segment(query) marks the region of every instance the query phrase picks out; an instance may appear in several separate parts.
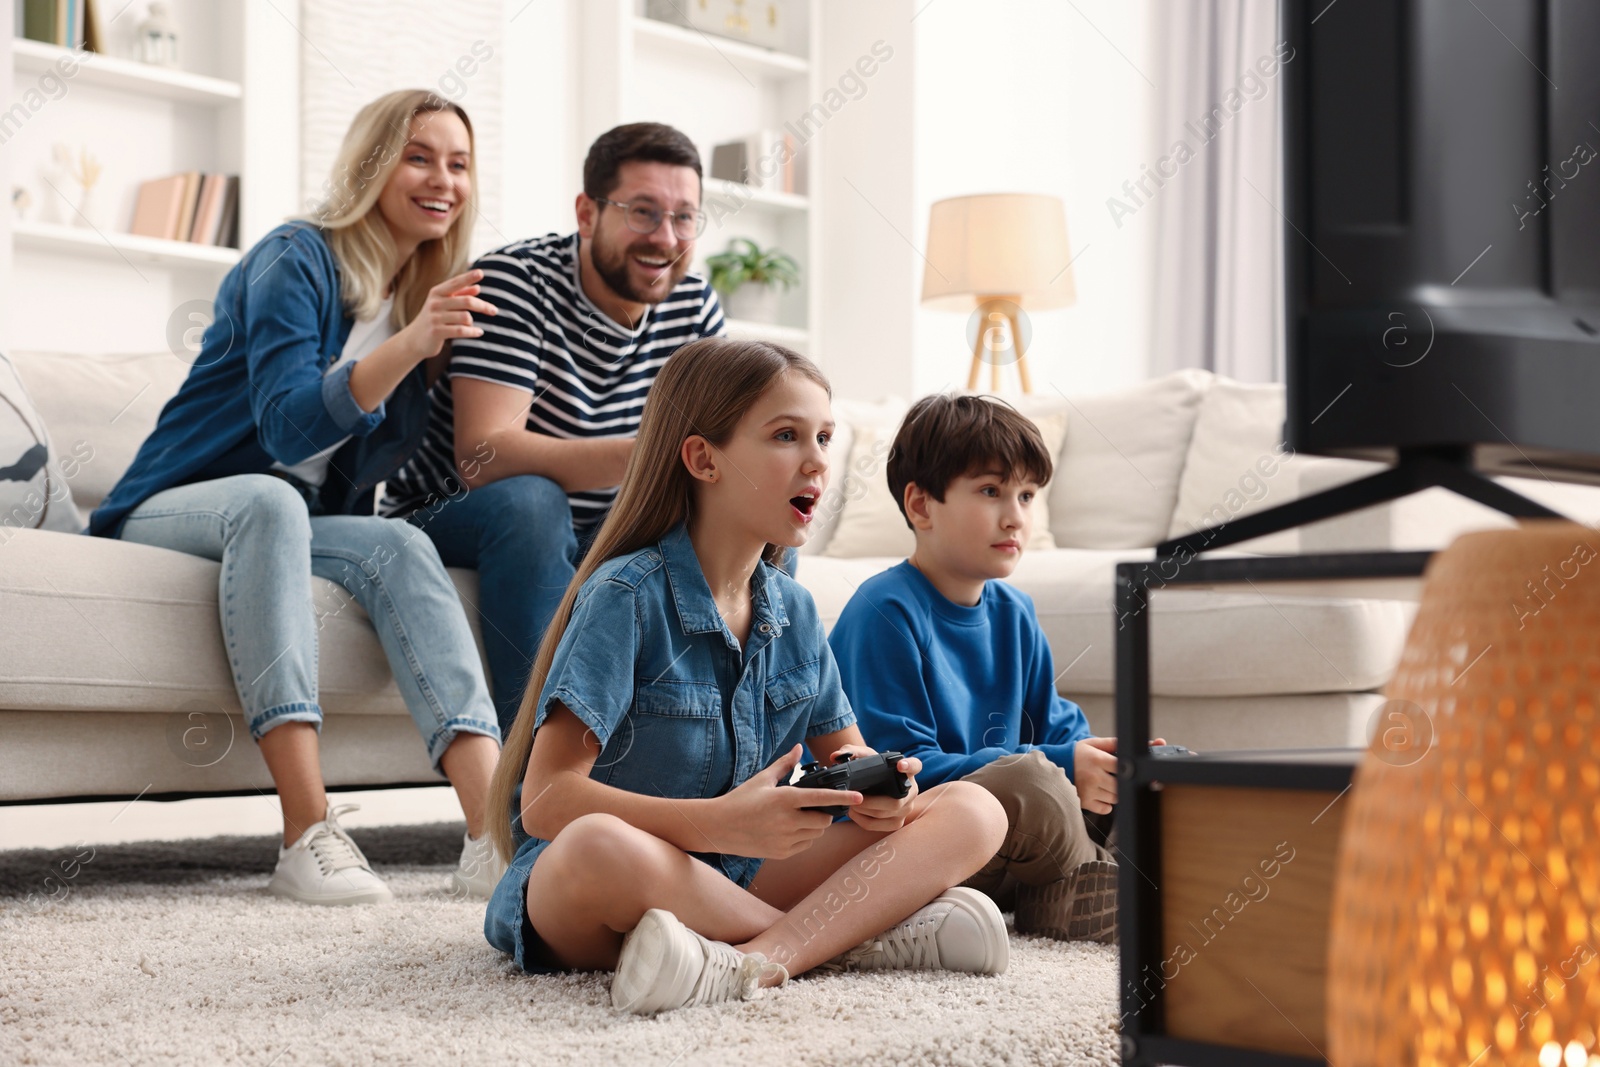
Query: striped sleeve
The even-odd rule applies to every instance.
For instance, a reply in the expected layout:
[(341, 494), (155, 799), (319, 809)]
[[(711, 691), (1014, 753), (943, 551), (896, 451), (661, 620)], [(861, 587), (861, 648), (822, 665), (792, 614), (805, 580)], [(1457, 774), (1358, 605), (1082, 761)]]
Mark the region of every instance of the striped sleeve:
[(485, 272), (480, 285), (480, 297), (497, 309), (495, 316), (474, 314), (474, 323), (484, 330), (483, 337), (455, 339), (448, 376), (472, 378), (509, 386), (531, 394), (537, 392), (543, 367), (542, 344), (546, 329), (546, 318), (530, 262), (504, 252), (489, 252), (474, 265)]
[(706, 285), (701, 313), (699, 320), (699, 334), (703, 337), (721, 336), (726, 333), (726, 324), (718, 295), (708, 282)]

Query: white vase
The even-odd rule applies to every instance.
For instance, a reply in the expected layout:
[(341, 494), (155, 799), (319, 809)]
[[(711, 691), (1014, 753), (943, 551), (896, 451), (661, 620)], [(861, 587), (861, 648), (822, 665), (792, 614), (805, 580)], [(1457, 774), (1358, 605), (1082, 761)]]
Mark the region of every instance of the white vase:
[(79, 227), (99, 228), (98, 213), (98, 200), (93, 187), (81, 189), (77, 210), (73, 213), (72, 224)]
[(726, 303), (726, 315), (731, 318), (754, 322), (774, 324), (778, 321), (780, 292), (773, 286), (747, 283), (741, 285), (728, 296)]

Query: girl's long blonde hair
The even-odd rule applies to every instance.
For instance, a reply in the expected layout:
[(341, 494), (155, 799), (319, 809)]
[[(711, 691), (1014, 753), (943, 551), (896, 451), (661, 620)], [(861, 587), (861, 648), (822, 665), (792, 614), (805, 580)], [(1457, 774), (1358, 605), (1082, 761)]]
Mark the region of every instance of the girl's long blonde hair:
[[(684, 440), (696, 434), (717, 446), (725, 445), (743, 416), (769, 387), (786, 374), (798, 373), (832, 393), (826, 377), (812, 361), (788, 348), (765, 342), (706, 338), (684, 345), (667, 362), (652, 385), (642, 413), (640, 428), (619, 492), (583, 562), (579, 566), (541, 642), (515, 723), (505, 741), (491, 784), (487, 809), (489, 830), (497, 850), (508, 862), (514, 851), (510, 818), (513, 792), (523, 778), (532, 747), (537, 704), (558, 646), (566, 632), (579, 589), (604, 562), (654, 544), (691, 514), (693, 481), (680, 456)], [(768, 543), (761, 558), (777, 566), (787, 549)]]
[(465, 125), (472, 147), (473, 128), (464, 108), (423, 89), (393, 91), (364, 106), (354, 119), (336, 157), (325, 200), (306, 218), (325, 230), (327, 242), (340, 268), (342, 302), (354, 317), (365, 320), (375, 316), (392, 281), (394, 301), (391, 322), (398, 331), (418, 314), (431, 287), (467, 270), (476, 196), (475, 150), (468, 155), (468, 173), (472, 192), (444, 237), (423, 242), (392, 277), (395, 246), (389, 231), (375, 207), (411, 136), (411, 121), (415, 116), (454, 112)]

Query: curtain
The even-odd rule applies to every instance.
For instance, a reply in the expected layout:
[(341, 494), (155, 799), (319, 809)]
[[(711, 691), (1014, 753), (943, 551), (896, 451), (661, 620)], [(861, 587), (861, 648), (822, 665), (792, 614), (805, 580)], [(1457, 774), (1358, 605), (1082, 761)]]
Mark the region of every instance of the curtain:
[(1282, 379), (1284, 325), (1279, 102), (1285, 65), (1296, 61), (1278, 31), (1275, 0), (1187, 0), (1153, 7), (1158, 92), (1154, 109), (1155, 173), (1133, 195), (1150, 189), (1155, 213), (1152, 366), (1155, 374), (1193, 366), (1245, 381), (1268, 382)]

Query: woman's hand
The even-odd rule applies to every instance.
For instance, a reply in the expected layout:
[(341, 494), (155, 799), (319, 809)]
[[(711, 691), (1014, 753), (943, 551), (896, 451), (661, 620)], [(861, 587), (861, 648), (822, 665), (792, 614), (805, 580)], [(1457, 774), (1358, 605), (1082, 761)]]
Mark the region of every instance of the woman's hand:
[[(902, 756), (895, 768), (912, 779), (909, 790), (904, 798), (865, 795), (861, 803), (851, 808), (849, 818), (864, 829), (875, 832), (889, 833), (901, 829), (910, 811), (910, 806), (919, 793), (915, 777), (923, 767), (919, 758)], [(834, 752), (830, 760), (836, 764), (840, 754), (848, 752), (855, 758), (876, 754), (875, 750), (863, 746), (847, 745)]]
[(711, 802), (717, 824), (702, 831), (716, 851), (741, 856), (778, 859), (786, 858), (805, 850), (830, 827), (833, 819), (825, 812), (805, 808), (822, 804), (858, 805), (864, 800), (860, 792), (827, 792), (824, 796), (815, 790), (784, 787), (800, 760), (803, 746), (796, 744), (790, 751), (728, 793)]
[(484, 331), (473, 324), (473, 313), (495, 316), (498, 309), (479, 297), (480, 287), (477, 283), (483, 276), (483, 270), (474, 269), (443, 282), (429, 290), (425, 303), (414, 318), (400, 333), (418, 363), (438, 354), (447, 340), (458, 338), (473, 338), (482, 336)]

